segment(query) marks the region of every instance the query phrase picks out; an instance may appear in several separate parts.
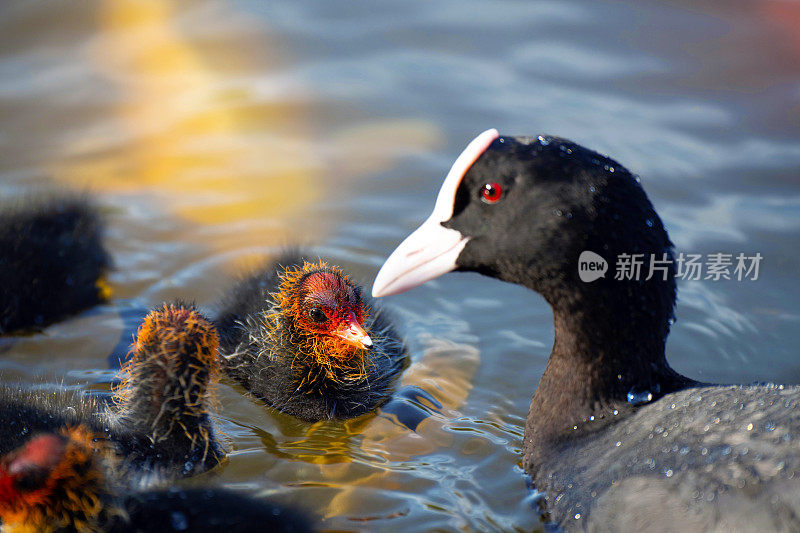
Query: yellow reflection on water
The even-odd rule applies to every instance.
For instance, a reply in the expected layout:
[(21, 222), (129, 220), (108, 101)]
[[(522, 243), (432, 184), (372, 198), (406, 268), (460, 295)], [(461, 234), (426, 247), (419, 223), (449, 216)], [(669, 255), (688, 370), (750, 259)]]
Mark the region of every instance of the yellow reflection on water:
[[(194, 12), (181, 3), (179, 14), (173, 2), (131, 0), (105, 0), (98, 11), (98, 32), (86, 48), (87, 60), (110, 82), (112, 103), (101, 124), (90, 133), (69, 141), (64, 151), (68, 156), (56, 170), (57, 175), (71, 182), (102, 192), (150, 194), (166, 211), (194, 224), (213, 226), (220, 224), (237, 225), (237, 237), (254, 245), (276, 243), (275, 226), (246, 222), (266, 218), (282, 218), (308, 207), (320, 194), (313, 163), (301, 157), (308, 142), (302, 105), (258, 98), (241, 79), (254, 79), (276, 62), (263, 31), (253, 31), (253, 22), (231, 11), (229, 4), (198, 5)], [(204, 241), (216, 250), (227, 248), (224, 231), (215, 238), (214, 233), (204, 233)], [(213, 21), (225, 20), (225, 39), (214, 36)]]

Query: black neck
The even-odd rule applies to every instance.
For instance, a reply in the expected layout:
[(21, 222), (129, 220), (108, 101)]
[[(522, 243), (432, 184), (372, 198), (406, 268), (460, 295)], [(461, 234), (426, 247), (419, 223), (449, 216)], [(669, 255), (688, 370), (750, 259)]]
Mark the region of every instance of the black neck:
[[(621, 284), (601, 294), (602, 286), (596, 286), (597, 292), (582, 295), (570, 300), (552, 299), (555, 329), (555, 341), (547, 366), (532, 401), (525, 437), (526, 460), (536, 463), (545, 450), (552, 449), (559, 442), (593, 432), (633, 412), (636, 403), (647, 400), (649, 393), (653, 401), (664, 394), (690, 386), (693, 382), (674, 371), (667, 363), (664, 350), (672, 307), (652, 299), (659, 295), (653, 290), (648, 298), (648, 288), (661, 289), (639, 285), (629, 287)], [(628, 394), (634, 394), (633, 402), (629, 401)]]

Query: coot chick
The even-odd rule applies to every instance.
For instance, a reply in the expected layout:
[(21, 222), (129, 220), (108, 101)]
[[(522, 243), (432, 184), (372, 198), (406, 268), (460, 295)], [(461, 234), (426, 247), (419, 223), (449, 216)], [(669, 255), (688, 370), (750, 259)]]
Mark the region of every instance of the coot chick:
[[(500, 137), (494, 129), (478, 136), (458, 158), (444, 182), (431, 217), (391, 254), (375, 279), (373, 296), (396, 294), (453, 270), (474, 271), (529, 288), (541, 294), (554, 310), (555, 340), (550, 359), (533, 397), (524, 435), (524, 466), (538, 490), (544, 492), (552, 518), (568, 529), (627, 531), (653, 528), (681, 531), (748, 527), (772, 530), (799, 530), (800, 520), (800, 449), (795, 442), (800, 434), (800, 388), (779, 386), (717, 386), (701, 384), (674, 371), (666, 362), (664, 346), (673, 318), (676, 290), (671, 241), (638, 180), (616, 161), (557, 137)], [(579, 258), (583, 251), (595, 252), (611, 264), (612, 272), (591, 282), (579, 279)], [(615, 279), (613, 267), (621, 254), (643, 254), (645, 267), (639, 279)], [(651, 256), (664, 268), (647, 279)]]
[(226, 372), (252, 393), (276, 409), (306, 421), (354, 418), (375, 409), (390, 399), (397, 378), (408, 363), (403, 344), (384, 311), (365, 300), (359, 287), (338, 269), (323, 262), (310, 262), (298, 255), (286, 255), (264, 269), (239, 282), (223, 303), (217, 322)]
[(125, 469), (150, 471), (166, 478), (177, 478), (195, 474), (215, 467), (225, 455), (225, 450), (217, 437), (209, 411), (213, 402), (212, 391), (219, 372), (218, 339), (214, 326), (193, 307), (178, 304), (170, 304), (154, 310), (144, 320), (131, 351), (130, 360), (123, 369), (129, 376), (115, 392), (112, 407), (98, 399), (63, 390), (47, 391), (0, 386), (0, 455), (19, 446), (34, 433), (59, 431), (63, 427), (84, 424), (95, 433), (103, 435), (124, 460), (122, 465)]
[(85, 198), (77, 196), (56, 196), (25, 201), (7, 202), (0, 206), (0, 276), (4, 287), (0, 294), (0, 335), (18, 330), (43, 327), (59, 319), (97, 304), (109, 297), (109, 291), (102, 276), (111, 263), (102, 243), (102, 223), (96, 208)]
[(0, 520), (9, 531), (105, 531), (109, 532), (158, 531), (226, 531), (239, 532), (262, 531), (310, 531), (309, 521), (296, 512), (267, 501), (258, 501), (227, 490), (206, 488), (139, 491), (135, 478), (117, 478), (112, 464), (117, 458), (98, 449), (94, 439), (103, 439), (83, 425), (49, 433), (36, 435), (19, 448), (0, 458)]
[(180, 465), (181, 476), (201, 472), (216, 466), (227, 453), (218, 439), (210, 412), (216, 402), (214, 392), (220, 373), (218, 333), (211, 322), (192, 306), (180, 303), (166, 304), (150, 312), (140, 327), (128, 360), (121, 370), (127, 376), (115, 390), (114, 398), (117, 409), (113, 415), (119, 427), (124, 427), (128, 434), (120, 446), (129, 448), (125, 454), (130, 458), (140, 458), (155, 467), (161, 465)]

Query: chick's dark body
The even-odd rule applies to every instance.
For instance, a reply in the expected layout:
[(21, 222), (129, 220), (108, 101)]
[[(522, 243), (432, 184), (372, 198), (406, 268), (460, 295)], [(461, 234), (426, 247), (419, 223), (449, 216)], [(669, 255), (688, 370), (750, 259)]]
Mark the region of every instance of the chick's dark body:
[(22, 329), (43, 327), (63, 317), (100, 303), (105, 296), (99, 285), (101, 278), (110, 265), (110, 258), (103, 246), (103, 224), (97, 209), (85, 198), (78, 196), (55, 196), (17, 201), (14, 205), (7, 201), (0, 207), (0, 278), (3, 287), (0, 291), (0, 335)]

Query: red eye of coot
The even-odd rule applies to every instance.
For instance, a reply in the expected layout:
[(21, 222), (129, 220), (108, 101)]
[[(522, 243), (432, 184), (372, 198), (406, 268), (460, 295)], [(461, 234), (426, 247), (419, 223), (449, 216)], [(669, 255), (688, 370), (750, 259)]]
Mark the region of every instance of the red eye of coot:
[(481, 197), (482, 201), (489, 204), (493, 204), (497, 202), (501, 199), (503, 191), (501, 185), (497, 183), (486, 183), (481, 190)]

